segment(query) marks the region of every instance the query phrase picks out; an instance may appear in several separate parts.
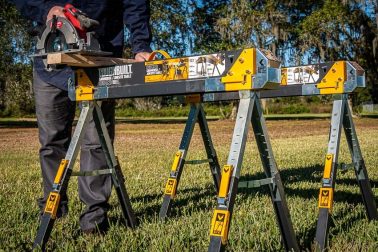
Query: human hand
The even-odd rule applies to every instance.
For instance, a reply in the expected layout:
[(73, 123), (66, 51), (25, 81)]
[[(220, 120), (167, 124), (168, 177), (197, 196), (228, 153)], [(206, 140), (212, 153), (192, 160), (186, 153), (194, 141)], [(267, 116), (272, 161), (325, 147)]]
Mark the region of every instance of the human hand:
[(63, 7), (59, 6), (56, 6), (52, 7), (48, 13), (46, 20), (46, 23), (53, 18), (54, 15), (58, 17), (65, 17), (63, 10)]
[(141, 62), (146, 61), (148, 60), (151, 54), (152, 53), (146, 52), (140, 52), (135, 55), (135, 59), (137, 62)]

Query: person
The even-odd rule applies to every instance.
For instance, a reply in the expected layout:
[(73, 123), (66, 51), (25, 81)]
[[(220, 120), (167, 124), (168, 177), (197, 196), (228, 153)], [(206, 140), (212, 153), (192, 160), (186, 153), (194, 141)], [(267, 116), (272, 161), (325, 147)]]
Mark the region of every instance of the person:
[[(149, 24), (150, 13), (148, 0), (100, 0), (82, 1), (76, 0), (64, 1), (29, 0), (25, 1), (15, 0), (15, 4), (23, 16), (39, 26), (43, 25), (54, 16), (63, 16), (63, 6), (68, 3), (87, 14), (89, 18), (99, 21), (100, 25), (95, 30), (97, 36), (103, 51), (113, 52), (113, 57), (121, 57), (124, 43), (124, 23), (128, 29), (133, 52), (137, 61), (146, 61), (150, 55), (151, 34)], [(52, 189), (52, 184), (61, 160), (65, 157), (71, 138), (71, 130), (75, 114), (75, 103), (68, 98), (67, 78), (73, 73), (69, 67), (47, 71), (41, 58), (35, 58), (33, 64), (33, 88), (35, 99), (36, 114), (39, 132), (40, 149), (39, 153), (43, 182), (43, 197), (37, 200), (42, 214), (49, 193)], [(79, 198), (87, 206), (80, 217), (80, 228), (85, 233), (106, 232), (109, 226), (107, 215), (109, 207), (108, 200), (111, 193), (112, 182), (109, 175), (79, 177)], [(87, 171), (107, 168), (105, 157), (98, 138), (92, 117), (84, 136), (80, 156), (80, 171)], [(114, 101), (104, 101), (101, 106), (105, 121), (112, 141), (114, 140), (115, 105)], [(57, 215), (58, 219), (68, 213), (68, 200), (67, 195), (61, 195), (61, 201)]]

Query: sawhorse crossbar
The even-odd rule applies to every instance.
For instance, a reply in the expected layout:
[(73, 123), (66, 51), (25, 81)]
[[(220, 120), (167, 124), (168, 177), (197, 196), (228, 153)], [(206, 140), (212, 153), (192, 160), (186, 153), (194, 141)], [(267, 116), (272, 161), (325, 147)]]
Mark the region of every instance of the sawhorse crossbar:
[(348, 94), (336, 95), (333, 104), (331, 123), (328, 148), (326, 157), (323, 177), (322, 182), (322, 187), (319, 194), (319, 204), (318, 202), (319, 212), (316, 232), (315, 243), (316, 249), (321, 251), (326, 250), (329, 225), (329, 221), (333, 204), (333, 197), (336, 179), (338, 165), (338, 158), (340, 143), (341, 131), (343, 127), (352, 159), (352, 163), (360, 189), (367, 214), (369, 220), (378, 219), (378, 215), (373, 193), (371, 188), (365, 163), (362, 155), (357, 136), (352, 117), (351, 110), (348, 105)]
[(40, 225), (32, 248), (39, 248), (44, 250), (52, 230), (56, 218), (56, 214), (60, 203), (60, 198), (67, 190), (69, 180), (73, 173), (73, 169), (87, 125), (93, 114), (93, 119), (98, 133), (101, 145), (105, 155), (108, 168), (107, 170), (99, 170), (91, 172), (91, 174), (84, 174), (85, 176), (111, 174), (113, 184), (116, 190), (117, 194), (126, 223), (128, 226), (134, 228), (136, 225), (136, 220), (124, 183), (124, 178), (118, 161), (114, 153), (112, 145), (105, 123), (101, 109), (98, 101), (83, 101), (80, 116), (67, 152), (65, 157), (62, 161), (60, 165), (54, 180), (53, 189), (50, 193), (42, 216)]
[[(228, 240), (228, 234), (229, 230), (238, 187), (254, 187), (258, 185), (268, 184), (270, 189), (270, 193), (275, 212), (282, 237), (283, 244), (287, 250), (299, 251), (299, 250), (286, 201), (282, 182), (280, 176), (273, 154), (262, 111), (260, 98), (258, 93), (250, 91), (239, 91), (240, 101), (231, 146), (227, 163), (223, 168), (222, 177), (217, 200), (217, 206), (214, 212), (211, 224), (209, 251), (223, 251)], [(239, 182), (240, 173), (246, 145), (248, 132), (248, 127), (251, 122), (265, 174), (267, 178), (262, 180), (256, 181)]]
[[(204, 110), (201, 103), (201, 96), (196, 96), (188, 97), (190, 105), (190, 111), (180, 145), (179, 150), (176, 154), (174, 159), (169, 177), (166, 184), (163, 201), (159, 215), (160, 219), (165, 219), (169, 214), (172, 205), (172, 201), (176, 194), (181, 175), (185, 164), (194, 164), (209, 163), (210, 169), (214, 182), (216, 192), (218, 192), (220, 181), (221, 179), (220, 168), (217, 155), (213, 145), (205, 114)], [(207, 155), (207, 160), (195, 160), (189, 161), (185, 160), (193, 133), (194, 127), (197, 122), (198, 122)]]

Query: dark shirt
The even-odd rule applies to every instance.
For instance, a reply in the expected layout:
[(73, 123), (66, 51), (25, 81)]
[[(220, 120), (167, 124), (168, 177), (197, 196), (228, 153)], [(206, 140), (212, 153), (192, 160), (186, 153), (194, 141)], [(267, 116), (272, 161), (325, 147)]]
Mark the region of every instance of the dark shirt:
[[(150, 52), (151, 32), (150, 34), (149, 20), (150, 16), (148, 0), (85, 0), (81, 1), (77, 0), (56, 0), (52, 1), (44, 0), (13, 0), (19, 10), (24, 17), (41, 25), (45, 23), (48, 12), (54, 6), (63, 6), (68, 3), (79, 9), (85, 13), (92, 19), (99, 21), (100, 25), (95, 31), (98, 37), (102, 50), (113, 52), (113, 56), (117, 57), (121, 57), (124, 43), (124, 23), (130, 32), (130, 41), (133, 53), (144, 52)], [(58, 70), (54, 70), (50, 72), (46, 71), (42, 61), (39, 57), (34, 60), (34, 69), (42, 80), (64, 90), (67, 90), (67, 80), (72, 72), (70, 68), (65, 68)]]

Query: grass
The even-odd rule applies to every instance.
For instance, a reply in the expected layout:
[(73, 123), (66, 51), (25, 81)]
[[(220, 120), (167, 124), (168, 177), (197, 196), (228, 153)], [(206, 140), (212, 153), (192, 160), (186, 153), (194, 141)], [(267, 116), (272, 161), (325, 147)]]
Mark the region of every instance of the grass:
[[(116, 121), (119, 123), (131, 123), (135, 124), (152, 123), (160, 124), (175, 123), (185, 123), (187, 119), (187, 115), (188, 109), (184, 112), (186, 112), (186, 116), (169, 116), (171, 115), (163, 116), (144, 116), (138, 115), (134, 117), (126, 116), (116, 116)], [(265, 115), (266, 120), (308, 120), (317, 119), (330, 118), (330, 113), (317, 113), (319, 114), (311, 113), (304, 113), (302, 114), (271, 114)], [(17, 127), (24, 128), (33, 127), (37, 127), (37, 122), (36, 118), (20, 118), (6, 117), (4, 118), (0, 118), (0, 128), (5, 127)], [(211, 113), (206, 116), (208, 121), (216, 120), (220, 120), (222, 116), (211, 115), (215, 113)], [(366, 115), (365, 115), (362, 117), (371, 117)], [(122, 115), (122, 113), (119, 114)]]
[[(116, 115), (120, 117), (136, 117), (140, 118), (157, 117), (186, 117), (190, 106), (188, 105), (172, 105), (170, 106), (164, 106), (159, 109), (154, 110), (150, 109), (145, 111), (138, 110), (133, 107), (127, 107), (127, 106), (116, 108)], [(208, 116), (214, 116), (221, 117), (222, 115), (221, 110), (225, 114), (230, 114), (232, 109), (232, 104), (222, 105), (216, 105), (208, 103), (204, 103), (203, 105)]]
[[(157, 217), (162, 199), (163, 189), (170, 170), (171, 163), (180, 141), (185, 124), (137, 124), (126, 123), (117, 125), (115, 148), (126, 179), (126, 185), (139, 222), (138, 227), (132, 231), (122, 225), (121, 211), (114, 191), (111, 198), (112, 208), (109, 213), (111, 228), (105, 236), (81, 236), (76, 232), (79, 228), (78, 218), (84, 207), (80, 202), (77, 195), (77, 179), (72, 177), (68, 191), (70, 212), (66, 218), (57, 221), (48, 244), (49, 250), (62, 251), (206, 251), (209, 243), (209, 232), (211, 216), (216, 203), (210, 172), (207, 165), (190, 166), (185, 167), (172, 210), (171, 216), (166, 223), (159, 222)], [(317, 217), (317, 200), (328, 138), (329, 119), (314, 119), (316, 120), (274, 121), (267, 122), (274, 153), (284, 183), (288, 204), (297, 238), (302, 250), (310, 250), (315, 233)], [(22, 251), (30, 249), (35, 236), (38, 223), (38, 212), (36, 200), (41, 194), (41, 181), (38, 154), (37, 128), (2, 127), (0, 131), (0, 251)], [(366, 217), (360, 194), (353, 171), (338, 174), (330, 235), (330, 251), (378, 251), (378, 221), (369, 222)], [(282, 250), (279, 233), (268, 192), (265, 188), (238, 191), (230, 233), (228, 251), (273, 251)], [(369, 173), (376, 201), (378, 200), (378, 120), (370, 118), (355, 119), (360, 143)], [(209, 126), (221, 164), (225, 164), (231, 139), (234, 121), (210, 121)], [(252, 134), (249, 135), (242, 171), (242, 179), (262, 178), (263, 174)], [(186, 159), (201, 159), (206, 156), (197, 127)], [(350, 162), (349, 153), (343, 137), (339, 162)]]

